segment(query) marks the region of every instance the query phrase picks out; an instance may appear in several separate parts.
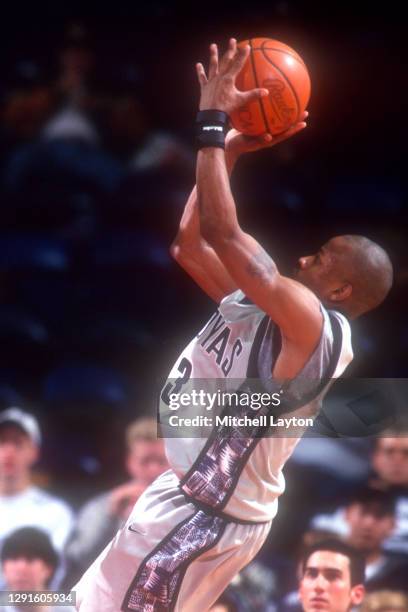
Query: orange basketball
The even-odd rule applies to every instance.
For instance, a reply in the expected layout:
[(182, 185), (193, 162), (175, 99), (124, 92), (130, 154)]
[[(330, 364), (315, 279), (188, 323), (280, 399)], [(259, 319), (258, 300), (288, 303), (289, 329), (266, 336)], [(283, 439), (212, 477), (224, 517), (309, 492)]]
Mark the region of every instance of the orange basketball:
[(236, 81), (237, 88), (242, 91), (261, 87), (269, 90), (269, 96), (253, 101), (230, 114), (231, 124), (238, 130), (248, 135), (258, 135), (268, 132), (272, 134), (278, 134), (300, 120), (309, 100), (311, 84), (307, 68), (301, 57), (290, 47), (276, 40), (265, 38), (255, 38), (238, 43), (239, 47), (249, 44), (251, 48), (250, 54)]

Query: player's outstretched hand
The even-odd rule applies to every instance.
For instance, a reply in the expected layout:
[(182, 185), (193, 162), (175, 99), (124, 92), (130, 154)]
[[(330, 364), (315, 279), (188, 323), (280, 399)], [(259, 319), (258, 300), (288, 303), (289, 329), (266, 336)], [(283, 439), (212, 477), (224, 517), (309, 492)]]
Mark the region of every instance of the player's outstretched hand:
[(264, 88), (259, 88), (244, 92), (238, 90), (235, 85), (235, 80), (245, 63), (250, 53), (250, 49), (249, 44), (242, 48), (238, 48), (236, 39), (230, 38), (228, 49), (219, 62), (218, 53), (218, 48), (216, 44), (211, 44), (210, 49), (210, 59), (208, 73), (208, 77), (203, 66), (201, 63), (196, 64), (196, 69), (201, 91), (200, 103), (199, 110), (205, 110), (214, 109), (222, 111), (228, 114), (255, 99), (260, 98), (269, 94), (268, 90)]
[(225, 145), (226, 151), (232, 157), (236, 158), (245, 153), (252, 152), (271, 147), (293, 136), (297, 133), (304, 129), (307, 125), (305, 121), (308, 116), (308, 112), (306, 110), (302, 116), (302, 121), (298, 122), (280, 134), (274, 135), (267, 133), (260, 136), (251, 136), (245, 135), (234, 129), (229, 130), (226, 136), (226, 141)]

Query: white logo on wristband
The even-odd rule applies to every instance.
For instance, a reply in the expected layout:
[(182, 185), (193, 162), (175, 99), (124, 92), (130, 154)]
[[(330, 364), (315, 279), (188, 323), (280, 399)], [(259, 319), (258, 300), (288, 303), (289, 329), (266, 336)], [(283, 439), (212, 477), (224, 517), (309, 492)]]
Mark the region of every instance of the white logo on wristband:
[(220, 126), (203, 126), (202, 130), (205, 131), (215, 131), (222, 132), (223, 130), (224, 129)]

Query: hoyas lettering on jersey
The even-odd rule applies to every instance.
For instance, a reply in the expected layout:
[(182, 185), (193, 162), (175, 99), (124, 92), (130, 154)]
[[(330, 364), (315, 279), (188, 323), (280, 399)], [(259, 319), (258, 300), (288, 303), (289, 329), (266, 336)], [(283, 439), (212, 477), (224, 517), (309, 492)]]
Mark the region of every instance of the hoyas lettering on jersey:
[(231, 328), (225, 323), (222, 317), (219, 313), (215, 313), (203, 330), (198, 334), (197, 338), (204, 337), (200, 344), (206, 351), (209, 355), (214, 357), (217, 364), (223, 372), (224, 376), (228, 376), (232, 368), (234, 361), (242, 352), (243, 347), (240, 338), (236, 339), (228, 355), (225, 354), (231, 332)]

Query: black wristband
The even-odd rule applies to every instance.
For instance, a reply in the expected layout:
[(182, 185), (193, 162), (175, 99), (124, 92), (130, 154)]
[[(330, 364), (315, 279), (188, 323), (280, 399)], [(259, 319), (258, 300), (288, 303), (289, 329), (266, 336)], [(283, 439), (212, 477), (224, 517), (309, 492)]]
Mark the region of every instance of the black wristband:
[(224, 149), (225, 147), (225, 136), (228, 130), (229, 120), (227, 113), (217, 110), (206, 110), (197, 112), (196, 123), (196, 134), (197, 148), (200, 149), (206, 147), (218, 147)]

